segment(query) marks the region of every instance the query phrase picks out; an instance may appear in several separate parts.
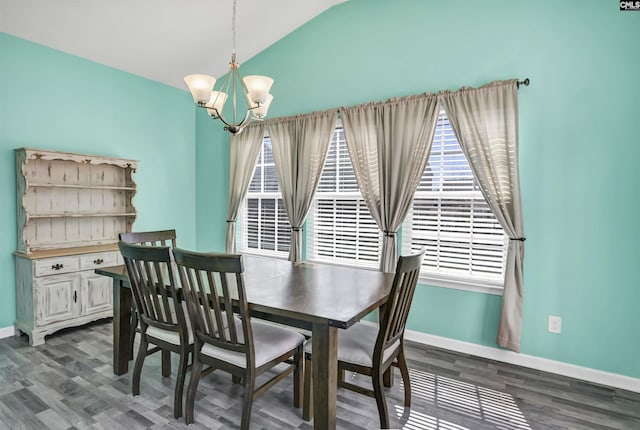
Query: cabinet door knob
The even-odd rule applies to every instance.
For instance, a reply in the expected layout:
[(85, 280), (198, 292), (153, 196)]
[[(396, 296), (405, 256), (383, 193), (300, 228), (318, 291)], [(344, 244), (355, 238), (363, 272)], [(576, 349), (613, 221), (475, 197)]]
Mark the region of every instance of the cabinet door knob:
[(65, 266), (62, 264), (58, 263), (56, 264), (51, 266), (51, 269), (54, 270), (59, 270), (63, 268)]
[(77, 302), (77, 291), (74, 291), (74, 295), (73, 297), (74, 303)]
[(93, 261), (94, 264), (99, 265), (103, 263), (105, 261), (101, 258), (98, 258)]

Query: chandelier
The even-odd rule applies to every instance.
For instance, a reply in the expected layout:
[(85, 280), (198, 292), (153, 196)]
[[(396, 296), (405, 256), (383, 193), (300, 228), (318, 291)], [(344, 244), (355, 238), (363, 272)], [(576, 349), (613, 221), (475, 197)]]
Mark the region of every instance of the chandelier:
[[(233, 6), (232, 21), (233, 49), (229, 65), (230, 71), (227, 75), (219, 90), (214, 90), (216, 78), (202, 74), (194, 74), (186, 76), (184, 80), (190, 91), (194, 100), (198, 107), (205, 108), (211, 118), (221, 120), (225, 125), (224, 129), (234, 135), (239, 133), (253, 120), (262, 120), (266, 115), (273, 97), (269, 92), (274, 80), (266, 76), (254, 75), (242, 77), (239, 71), (239, 64), (236, 60), (236, 0), (233, 0)], [(243, 117), (239, 120), (237, 105), (237, 99), (238, 87), (240, 87), (247, 103), (247, 109)], [(229, 94), (231, 90), (233, 113), (232, 121), (227, 120), (223, 115), (223, 108)]]

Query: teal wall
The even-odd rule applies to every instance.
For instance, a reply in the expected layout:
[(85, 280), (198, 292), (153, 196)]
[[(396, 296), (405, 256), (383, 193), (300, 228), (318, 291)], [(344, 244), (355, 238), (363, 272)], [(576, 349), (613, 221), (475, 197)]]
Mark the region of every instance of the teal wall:
[(138, 170), (134, 177), (139, 189), (134, 201), (139, 215), (133, 227), (138, 230), (176, 228), (180, 244), (189, 248), (196, 245), (195, 169), (195, 118), (192, 100), (186, 92), (0, 33), (0, 164), (0, 298), (0, 328), (12, 326), (15, 320), (15, 277), (13, 252), (16, 248), (16, 205), (14, 148), (28, 147), (113, 156), (140, 160)]
[(197, 248), (202, 251), (225, 251), (227, 201), (228, 197), (229, 155), (229, 135), (224, 130), (221, 121), (210, 119), (204, 109), (197, 109), (196, 118), (196, 157), (197, 185), (196, 189), (197, 203)]
[[(637, 117), (640, 92), (640, 12), (619, 12), (617, 1), (538, 1), (488, 0), (483, 2), (406, 0), (351, 0), (332, 8), (242, 65), (243, 74), (261, 73), (275, 78), (270, 118), (424, 92), (479, 85), (493, 80), (530, 77), (532, 86), (520, 90), (520, 164), (526, 234), (524, 322), (521, 353), (640, 378), (640, 269), (639, 254), (640, 168), (640, 122)], [(494, 347), (501, 297), (421, 285), (415, 297), (409, 329)], [(198, 247), (211, 248), (223, 247), (225, 213), (223, 201), (211, 202), (201, 196), (227, 196), (226, 163), (227, 139), (207, 117), (198, 115)], [(550, 314), (563, 317), (562, 335), (547, 334), (546, 318)]]

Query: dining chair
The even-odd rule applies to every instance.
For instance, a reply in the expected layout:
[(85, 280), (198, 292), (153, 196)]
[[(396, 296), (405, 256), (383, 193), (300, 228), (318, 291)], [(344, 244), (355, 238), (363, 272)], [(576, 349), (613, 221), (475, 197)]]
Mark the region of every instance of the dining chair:
[[(193, 349), (193, 338), (186, 312), (186, 305), (181, 296), (177, 275), (173, 266), (170, 247), (160, 247), (132, 244), (120, 241), (119, 247), (124, 259), (140, 323), (140, 343), (135, 362), (132, 380), (132, 392), (134, 396), (140, 395), (140, 383), (142, 368), (146, 357), (161, 350), (164, 354), (176, 353), (180, 356), (174, 396), (174, 417), (179, 419), (182, 415), (184, 385), (189, 358)], [(163, 376), (167, 376), (165, 372), (163, 363)]]
[[(176, 231), (173, 229), (169, 230), (148, 231), (140, 232), (127, 232), (119, 234), (119, 240), (127, 243), (131, 243), (148, 246), (167, 246), (176, 247)], [(136, 332), (138, 325), (138, 315), (134, 305), (131, 315), (131, 321), (130, 342), (129, 349), (130, 353), (129, 360), (133, 359), (134, 344)], [(170, 355), (166, 354), (163, 360), (163, 376), (169, 376), (171, 368), (170, 363)]]
[[(405, 327), (425, 251), (423, 248), (419, 253), (399, 257), (389, 297), (381, 312), (379, 327), (372, 324), (357, 323), (348, 329), (341, 331), (338, 337), (338, 386), (375, 398), (379, 414), (380, 428), (389, 429), (389, 419), (384, 390), (384, 375), (394, 364), (400, 369), (404, 386), (404, 406), (409, 408), (411, 404), (411, 392), (409, 376), (403, 345)], [(312, 414), (312, 378), (311, 371), (312, 349), (311, 342), (306, 342), (305, 349), (304, 395), (303, 418), (308, 421)], [(353, 372), (371, 377), (373, 390), (344, 381), (344, 372)]]
[[(194, 423), (194, 404), (203, 364), (230, 373), (244, 384), (244, 393), (241, 428), (245, 430), (249, 428), (253, 400), (293, 372), (294, 406), (300, 408), (301, 395), (304, 336), (294, 330), (261, 322), (251, 318), (245, 291), (242, 256), (235, 254), (198, 253), (179, 249), (173, 249), (185, 296), (187, 300), (189, 316), (194, 334), (193, 364), (187, 393), (185, 419), (187, 424)], [(257, 387), (257, 377), (272, 369), (277, 365), (286, 362), (290, 365)], [(223, 330), (217, 329), (225, 326)]]

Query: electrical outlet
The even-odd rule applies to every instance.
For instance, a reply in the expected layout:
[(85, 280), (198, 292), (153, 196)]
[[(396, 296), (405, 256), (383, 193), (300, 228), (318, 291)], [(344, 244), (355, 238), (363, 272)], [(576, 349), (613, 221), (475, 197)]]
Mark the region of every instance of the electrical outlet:
[(559, 316), (548, 315), (548, 332), (553, 333), (559, 334), (561, 333), (562, 325), (562, 318)]

